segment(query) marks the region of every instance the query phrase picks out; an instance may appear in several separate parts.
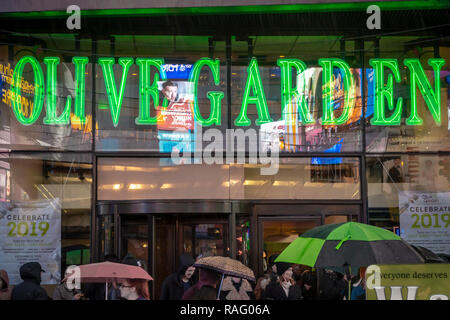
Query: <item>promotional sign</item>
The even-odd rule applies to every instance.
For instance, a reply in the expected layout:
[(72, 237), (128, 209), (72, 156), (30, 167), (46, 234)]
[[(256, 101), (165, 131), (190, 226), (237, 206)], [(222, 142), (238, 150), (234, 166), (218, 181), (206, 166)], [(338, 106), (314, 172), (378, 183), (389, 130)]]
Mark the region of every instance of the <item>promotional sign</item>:
[(366, 300), (448, 300), (450, 296), (450, 288), (449, 284), (450, 270), (450, 264), (444, 264), (439, 263), (435, 264), (397, 265), (373, 265), (368, 267), (366, 271)]
[(48, 200), (5, 203), (0, 203), (0, 264), (1, 268), (6, 270), (9, 276), (10, 284), (16, 285), (22, 282), (19, 271), (20, 267), (25, 263), (30, 262), (39, 262), (45, 272), (41, 274), (41, 284), (58, 284), (60, 280), (61, 242), (61, 207), (59, 199)]
[(192, 92), (192, 84), (188, 81), (160, 81), (159, 88), (163, 96), (167, 101), (167, 106), (157, 106), (157, 123), (159, 146), (159, 152), (172, 152), (175, 147), (178, 151), (189, 152), (194, 149), (194, 119), (192, 111), (192, 103), (193, 99)]
[(191, 102), (185, 101), (186, 102), (177, 103), (175, 102), (170, 104), (168, 108), (158, 108), (158, 120), (157, 124), (158, 130), (166, 130), (170, 131), (181, 130), (194, 130), (194, 122), (191, 111)]
[(424, 247), (436, 253), (441, 253), (450, 254), (450, 234), (449, 230), (450, 218), (450, 193), (425, 193), (410, 191), (404, 191), (399, 193), (400, 235), (402, 238), (411, 244)]

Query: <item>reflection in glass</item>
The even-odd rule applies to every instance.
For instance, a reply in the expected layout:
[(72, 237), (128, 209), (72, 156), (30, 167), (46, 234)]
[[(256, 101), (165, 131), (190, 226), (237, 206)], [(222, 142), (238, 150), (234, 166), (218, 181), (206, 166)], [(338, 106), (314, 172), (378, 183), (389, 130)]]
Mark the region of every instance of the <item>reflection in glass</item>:
[(326, 158), (322, 163), (314, 158), (281, 158), (277, 173), (273, 175), (261, 175), (261, 169), (268, 165), (253, 164), (209, 165), (203, 164), (169, 165), (160, 162), (160, 159), (140, 158), (100, 158), (98, 162), (98, 200), (163, 199), (360, 199), (360, 183), (358, 158), (342, 158)]

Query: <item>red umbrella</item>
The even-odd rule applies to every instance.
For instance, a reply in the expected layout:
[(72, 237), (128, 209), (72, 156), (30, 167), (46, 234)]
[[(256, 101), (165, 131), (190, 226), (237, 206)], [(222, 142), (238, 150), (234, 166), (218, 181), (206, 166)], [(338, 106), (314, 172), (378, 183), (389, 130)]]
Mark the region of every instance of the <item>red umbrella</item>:
[(80, 272), (80, 276), (81, 282), (87, 282), (91, 283), (100, 282), (106, 282), (112, 279), (124, 278), (125, 279), (133, 279), (154, 280), (142, 267), (124, 264), (109, 262), (102, 262), (100, 263), (96, 263), (83, 265), (79, 266)]
[(78, 276), (81, 282), (94, 283), (101, 283), (105, 282), (105, 295), (106, 301), (108, 294), (108, 287), (107, 283), (113, 280), (121, 278), (124, 279), (131, 279), (154, 280), (142, 267), (124, 264), (109, 262), (102, 262), (100, 263), (96, 263), (83, 265), (79, 266), (79, 272)]

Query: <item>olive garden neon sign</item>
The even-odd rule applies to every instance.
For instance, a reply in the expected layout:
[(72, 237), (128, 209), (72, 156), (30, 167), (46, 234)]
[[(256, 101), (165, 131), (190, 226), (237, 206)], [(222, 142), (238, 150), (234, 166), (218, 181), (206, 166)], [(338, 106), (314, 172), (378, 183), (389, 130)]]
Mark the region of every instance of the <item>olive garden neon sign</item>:
[[(25, 65), (30, 64), (33, 72), (35, 85), (34, 108), (28, 117), (23, 114), (20, 100), (13, 99), (12, 106), (16, 118), (22, 125), (31, 125), (37, 121), (43, 108), (45, 93), (47, 96), (46, 115), (43, 121), (47, 125), (64, 125), (75, 124), (82, 125), (86, 123), (85, 108), (85, 69), (89, 61), (87, 57), (75, 57), (71, 60), (75, 66), (75, 81), (74, 116), (71, 121), (72, 97), (67, 97), (65, 107), (61, 114), (57, 115), (56, 100), (57, 67), (61, 60), (56, 57), (46, 57), (43, 62), (47, 67), (47, 83), (45, 92), (43, 71), (38, 61), (32, 55), (21, 58), (14, 69), (12, 91), (16, 96), (20, 96), (20, 82)], [(163, 66), (165, 61), (161, 58), (119, 58), (118, 63), (122, 69), (122, 74), (118, 88), (113, 71), (115, 60), (112, 56), (98, 59), (104, 78), (113, 125), (118, 125), (129, 70), (135, 61), (139, 68), (139, 115), (135, 120), (136, 125), (157, 125), (157, 116), (151, 116), (150, 103), (153, 99), (155, 107), (159, 102), (158, 81), (167, 79)], [(333, 58), (321, 58), (318, 63), (322, 67), (323, 109), (322, 125), (341, 125), (346, 123), (353, 111), (354, 105), (354, 79), (349, 66), (344, 60)], [(374, 114), (370, 124), (385, 126), (400, 125), (404, 98), (400, 97), (394, 102), (394, 82), (400, 82), (399, 66), (396, 59), (371, 59), (370, 64), (375, 70), (375, 99)], [(428, 79), (418, 59), (406, 59), (402, 62), (410, 71), (411, 110), (409, 118), (405, 120), (407, 125), (422, 125), (423, 121), (418, 114), (416, 88), (418, 88), (436, 124), (441, 126), (440, 90), (439, 73), (445, 63), (444, 59), (433, 58), (428, 61), (434, 72), (434, 90)], [(254, 124), (259, 125), (274, 121), (270, 116), (259, 69), (257, 59), (252, 57), (247, 69), (247, 78), (240, 113), (233, 123), (237, 126), (250, 126), (251, 122), (247, 115), (248, 106), (252, 104), (256, 106), (258, 117)], [(281, 101), (283, 118), (287, 117), (284, 110), (292, 106), (292, 100), (296, 101), (300, 119), (304, 125), (314, 124), (314, 119), (300, 90), (304, 83), (297, 82), (295, 89), (292, 84), (292, 69), (298, 76), (308, 68), (305, 63), (298, 59), (278, 59), (277, 64), (281, 70)], [(210, 102), (210, 115), (206, 120), (200, 113), (198, 102), (198, 89), (200, 73), (203, 68), (207, 68), (211, 71), (216, 87), (220, 82), (220, 61), (207, 58), (202, 58), (196, 62), (189, 77), (194, 89), (193, 114), (196, 122), (203, 126), (221, 125), (221, 106), (224, 93), (220, 91), (210, 91), (206, 94)], [(333, 95), (332, 77), (334, 68), (342, 69), (345, 92), (345, 96), (341, 114), (337, 119), (334, 114), (332, 99)], [(159, 70), (151, 78), (151, 66)], [(385, 83), (385, 73), (388, 69), (390, 72)], [(392, 114), (387, 117), (386, 106)], [(163, 107), (167, 107), (166, 98)]]

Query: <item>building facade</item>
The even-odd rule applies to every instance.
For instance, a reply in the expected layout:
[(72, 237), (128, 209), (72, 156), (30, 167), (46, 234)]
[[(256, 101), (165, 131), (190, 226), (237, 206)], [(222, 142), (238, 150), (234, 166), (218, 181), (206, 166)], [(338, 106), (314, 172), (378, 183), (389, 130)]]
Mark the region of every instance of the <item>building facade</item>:
[[(124, 258), (128, 253), (142, 260), (153, 277), (153, 296), (157, 298), (163, 279), (177, 268), (179, 254), (188, 253), (195, 257), (207, 254), (232, 256), (261, 274), (265, 270), (268, 256), (279, 252), (303, 232), (318, 225), (356, 220), (385, 228), (437, 252), (450, 254), (449, 218), (450, 192), (450, 81), (449, 6), (446, 1), (380, 1), (380, 28), (370, 28), (374, 13), (367, 13), (368, 3), (364, 2), (256, 1), (246, 6), (223, 2), (208, 7), (191, 0), (182, 5), (158, 2), (151, 9), (139, 0), (125, 7), (114, 0), (106, 7), (88, 1), (80, 4), (80, 29), (75, 27), (76, 11), (67, 13), (64, 1), (34, 9), (10, 2), (3, 7), (0, 32), (0, 148), (0, 199), (4, 213), (3, 248), (9, 248), (1, 262), (12, 267), (33, 258), (43, 260), (50, 271), (46, 283), (55, 283), (68, 265), (102, 261), (108, 254)], [(415, 228), (431, 234), (424, 240), (418, 239)], [(410, 213), (412, 207), (423, 210)], [(404, 219), (409, 214), (412, 225)]]

